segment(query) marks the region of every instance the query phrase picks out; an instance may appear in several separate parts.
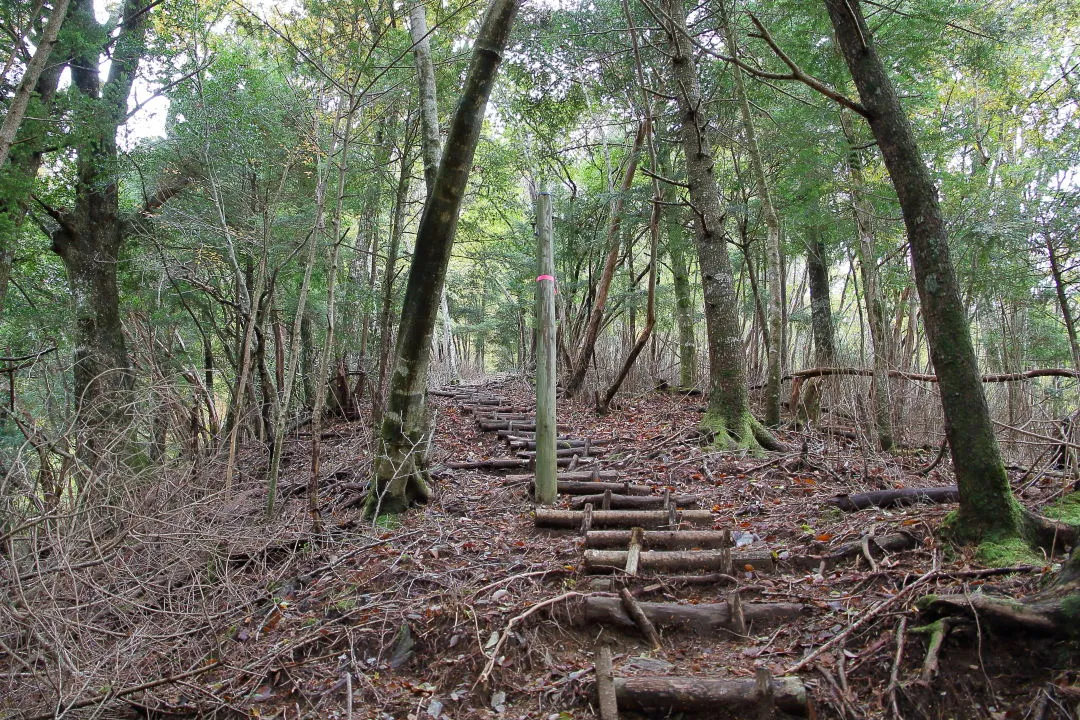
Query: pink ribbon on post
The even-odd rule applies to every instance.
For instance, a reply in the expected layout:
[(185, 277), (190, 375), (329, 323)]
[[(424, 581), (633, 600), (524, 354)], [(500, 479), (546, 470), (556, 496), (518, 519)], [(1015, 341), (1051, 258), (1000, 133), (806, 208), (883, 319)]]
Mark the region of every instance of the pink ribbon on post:
[[(546, 274), (540, 274), (536, 279), (537, 283), (544, 280), (551, 280), (554, 285), (555, 280), (554, 276)], [(557, 288), (554, 288), (554, 292), (557, 293)]]

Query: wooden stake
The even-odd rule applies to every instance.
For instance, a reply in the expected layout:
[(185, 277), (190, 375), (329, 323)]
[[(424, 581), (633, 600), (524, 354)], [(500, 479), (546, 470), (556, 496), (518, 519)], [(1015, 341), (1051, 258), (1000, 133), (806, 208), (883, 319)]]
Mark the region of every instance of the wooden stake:
[(595, 666), (600, 720), (618, 720), (618, 712), (613, 673), (612, 656), (610, 647), (605, 645), (600, 648)]
[(551, 197), (548, 192), (540, 192), (536, 200), (537, 244), (536, 316), (537, 322), (536, 349), (536, 490), (535, 495), (537, 503), (547, 505), (553, 503), (557, 493), (555, 441), (556, 436), (556, 367), (555, 289)]
[(631, 577), (637, 574), (640, 555), (643, 543), (644, 529), (640, 527), (634, 527), (631, 531), (625, 569), (625, 573)]
[(661, 644), (659, 636), (654, 625), (648, 618), (640, 606), (627, 589), (624, 586), (619, 592), (620, 597), (624, 611), (630, 616), (648, 641), (655, 652), (661, 649)]

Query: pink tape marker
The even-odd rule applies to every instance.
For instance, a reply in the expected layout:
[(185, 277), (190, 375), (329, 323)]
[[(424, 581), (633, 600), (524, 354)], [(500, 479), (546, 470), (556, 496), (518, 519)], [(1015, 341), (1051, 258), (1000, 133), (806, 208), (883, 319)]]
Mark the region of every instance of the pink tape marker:
[[(536, 279), (537, 283), (544, 280), (549, 280), (555, 283), (555, 277), (551, 275), (545, 274), (540, 274)], [(557, 294), (557, 287), (555, 291)]]

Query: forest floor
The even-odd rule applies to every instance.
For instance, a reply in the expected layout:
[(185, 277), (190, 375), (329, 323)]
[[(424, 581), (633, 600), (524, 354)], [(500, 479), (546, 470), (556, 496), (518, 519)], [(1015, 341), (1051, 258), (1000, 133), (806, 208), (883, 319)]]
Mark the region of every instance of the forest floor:
[[(935, 534), (950, 504), (843, 512), (826, 502), (838, 493), (949, 485), (948, 463), (924, 476), (915, 472), (937, 454), (935, 449), (866, 456), (850, 440), (813, 433), (781, 432), (793, 453), (760, 458), (714, 453), (702, 447), (694, 431), (701, 414), (701, 398), (655, 393), (626, 397), (610, 415), (601, 418), (584, 406), (560, 403), (559, 418), (578, 437), (617, 438), (593, 467), (619, 471), (621, 480), (700, 495), (716, 529), (731, 529), (740, 547), (770, 549), (778, 561), (775, 574), (739, 567), (733, 580), (744, 601), (802, 603), (802, 616), (735, 637), (728, 633), (662, 632), (662, 649), (653, 652), (638, 634), (586, 623), (581, 610), (582, 597), (597, 592), (582, 568), (583, 543), (578, 532), (536, 529), (526, 483), (507, 484), (503, 472), (446, 469), (445, 463), (513, 455), (494, 433), (484, 432), (450, 399), (432, 398), (436, 414), (434, 501), (390, 526), (363, 521), (358, 504), (370, 464), (370, 428), (364, 422), (335, 424), (324, 432), (324, 533), (311, 535), (306, 510), (307, 440), (296, 439), (282, 487), (285, 508), (275, 526), (249, 533), (244, 550), (232, 549), (222, 579), (250, 597), (241, 611), (219, 608), (211, 651), (187, 677), (118, 678), (108, 692), (123, 698), (90, 704), (99, 717), (412, 718), (596, 718), (594, 660), (601, 643), (613, 647), (615, 676), (679, 674), (718, 678), (752, 677), (758, 665), (780, 676), (827, 643), (833, 643), (799, 670), (817, 718), (968, 718), (1076, 718), (1080, 708), (1080, 650), (1061, 638), (999, 633), (979, 624), (959, 625), (944, 639), (938, 673), (921, 680), (929, 640), (914, 602), (927, 594), (988, 592), (1018, 597), (1033, 593), (1052, 576), (1056, 561), (1031, 558), (1012, 574), (987, 573), (971, 550), (940, 543)], [(735, 584), (683, 586), (645, 580), (639, 599), (697, 604), (723, 601)], [(900, 533), (915, 537), (915, 548), (886, 555), (859, 552), (831, 567), (811, 561), (869, 537)], [(1066, 481), (1052, 476), (1024, 484), (1023, 501), (1033, 509), (1062, 494)], [(498, 391), (520, 403), (532, 402), (527, 385), (505, 380)], [(48, 697), (27, 689), (8, 695), (25, 709)], [(263, 492), (254, 483), (247, 497), (253, 517), (259, 512)], [(168, 679), (151, 690), (138, 685)]]

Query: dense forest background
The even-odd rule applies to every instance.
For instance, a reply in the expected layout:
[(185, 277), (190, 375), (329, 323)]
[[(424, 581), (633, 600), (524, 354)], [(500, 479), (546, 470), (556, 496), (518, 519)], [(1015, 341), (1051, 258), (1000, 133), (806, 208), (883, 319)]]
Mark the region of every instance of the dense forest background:
[[(320, 439), (337, 419), (361, 424), (365, 441), (355, 452), (367, 483), (380, 423), (399, 416), (392, 394), (408, 276), (443, 143), (460, 149), (451, 129), (486, 6), (474, 0), (412, 5), (385, 0), (52, 0), (0, 0), (3, 69), (0, 83), (0, 390), (0, 551), (33, 580), (51, 552), (79, 561), (80, 543), (118, 543), (147, 522), (183, 527), (229, 505), (215, 492), (257, 503), (271, 522), (280, 510), (279, 479), (300, 454), (310, 454), (309, 521), (319, 530)], [(652, 389), (710, 394), (709, 323), (720, 315), (736, 329), (753, 408), (769, 427), (810, 424), (853, 441), (863, 459), (885, 450), (934, 449), (945, 443), (942, 409), (901, 206), (824, 4), (770, 0), (687, 4), (686, 34), (700, 86), (690, 110), (669, 30), (677, 2), (593, 0), (522, 4), (512, 29), (467, 178), (446, 279), (430, 286), (438, 304), (429, 386), (535, 371), (536, 197), (550, 192), (554, 217), (558, 357), (564, 396), (603, 414)], [(1077, 2), (863, 0), (866, 27), (905, 110), (938, 196), (964, 311), (990, 409), (1006, 466), (1052, 463), (1067, 475), (1075, 466), (1080, 262), (1080, 115)], [(735, 300), (721, 308), (706, 302), (715, 277), (694, 238), (705, 211), (690, 196), (695, 162), (708, 155)], [(208, 547), (230, 533), (231, 520), (217, 516), (193, 544)], [(149, 565), (174, 557), (167, 544), (146, 551)], [(701, 154), (686, 158), (690, 113)], [(303, 453), (285, 447), (297, 437), (311, 443)]]

